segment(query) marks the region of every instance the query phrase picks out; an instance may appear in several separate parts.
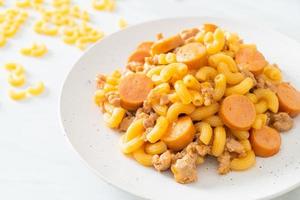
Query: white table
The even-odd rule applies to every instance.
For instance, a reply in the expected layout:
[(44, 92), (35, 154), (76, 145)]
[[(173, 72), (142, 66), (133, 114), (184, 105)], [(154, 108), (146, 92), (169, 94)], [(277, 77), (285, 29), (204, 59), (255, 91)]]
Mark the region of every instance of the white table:
[[(61, 199), (65, 200), (96, 199), (138, 199), (138, 198), (114, 188), (100, 180), (82, 163), (77, 155), (66, 141), (59, 124), (58, 109), (60, 90), (65, 77), (75, 61), (82, 53), (74, 47), (64, 45), (60, 39), (41, 36), (34, 34), (31, 27), (36, 17), (32, 16), (14, 39), (10, 40), (8, 45), (4, 48), (0, 48), (0, 66), (9, 61), (20, 62), (25, 66), (29, 83), (33, 83), (39, 80), (43, 80), (47, 87), (47, 91), (44, 95), (21, 102), (15, 102), (10, 100), (7, 95), (8, 85), (6, 81), (7, 73), (1, 66), (0, 71), (0, 122), (1, 126), (0, 137), (0, 199), (48, 200)], [(90, 4), (91, 0), (77, 0), (79, 4), (92, 12), (92, 21), (107, 33), (118, 30), (117, 25), (118, 18), (122, 16), (131, 24), (159, 18), (179, 16), (208, 16), (229, 17), (254, 23), (259, 23), (293, 37), (300, 42), (300, 0), (269, 0), (251, 1), (229, 0), (224, 1), (210, 0), (147, 0), (117, 0), (118, 7), (116, 13), (104, 13), (93, 11)], [(49, 47), (49, 54), (42, 59), (38, 59), (21, 56), (18, 52), (20, 48), (34, 41), (42, 41)], [(299, 188), (277, 199), (296, 199), (300, 194)], [(11, 6), (15, 0), (6, 0)]]

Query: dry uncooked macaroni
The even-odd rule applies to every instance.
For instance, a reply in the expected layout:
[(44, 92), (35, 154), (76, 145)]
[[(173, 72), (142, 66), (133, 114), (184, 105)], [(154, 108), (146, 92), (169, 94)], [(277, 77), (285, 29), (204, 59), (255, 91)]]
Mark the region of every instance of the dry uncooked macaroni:
[(93, 0), (92, 3), (93, 8), (100, 11), (110, 11), (110, 12), (115, 10), (115, 6), (116, 6), (115, 0)]
[(0, 12), (0, 25), (1, 23), (0, 30), (0, 47), (5, 46), (9, 38), (13, 37), (19, 30), (23, 23), (27, 20), (28, 16), (27, 12), (25, 11), (14, 8), (9, 8), (2, 12)]
[[(13, 87), (19, 87), (24, 86), (25, 82), (26, 84), (26, 79), (24, 67), (20, 64), (14, 63), (6, 63), (4, 67), (6, 70), (10, 72), (8, 78), (8, 83)], [(44, 83), (40, 81), (33, 85), (26, 88), (27, 89), (22, 89), (18, 90), (10, 89), (8, 93), (10, 98), (17, 101), (22, 100), (28, 97), (33, 96), (37, 96), (43, 93), (45, 89), (45, 87)]]
[(118, 21), (118, 26), (121, 30), (122, 29), (126, 28), (128, 24), (127, 25), (127, 21), (123, 18), (120, 18)]
[[(300, 93), (289, 84), (283, 82), (281, 71), (276, 64), (269, 64), (254, 44), (244, 44), (238, 34), (229, 32), (213, 24), (204, 24), (203, 28), (194, 28), (185, 30), (175, 35), (165, 38), (160, 38), (156, 41), (147, 41), (141, 42), (129, 57), (127, 67), (123, 72), (118, 70), (109, 75), (98, 74), (96, 79), (97, 89), (95, 93), (94, 100), (104, 113), (104, 120), (109, 127), (124, 132), (120, 140), (121, 149), (124, 154), (129, 155), (143, 166), (152, 167), (159, 171), (171, 170), (176, 181), (180, 183), (189, 183), (197, 180), (197, 166), (203, 163), (207, 154), (215, 157), (219, 163), (218, 174), (226, 174), (232, 170), (237, 171), (245, 170), (255, 165), (256, 156), (268, 157), (277, 153), (280, 148), (280, 132), (289, 130), (292, 126), (292, 118), (300, 112)], [(66, 43), (77, 43), (80, 30), (69, 28), (64, 31), (64, 39)], [(92, 2), (95, 9), (102, 10), (107, 10), (108, 0)], [(23, 98), (20, 93), (16, 98)]]
[(44, 44), (37, 44), (35, 43), (33, 44), (29, 47), (27, 47), (21, 48), (20, 52), (24, 55), (28, 56), (39, 57), (40, 57), (47, 53), (48, 49), (47, 48)]

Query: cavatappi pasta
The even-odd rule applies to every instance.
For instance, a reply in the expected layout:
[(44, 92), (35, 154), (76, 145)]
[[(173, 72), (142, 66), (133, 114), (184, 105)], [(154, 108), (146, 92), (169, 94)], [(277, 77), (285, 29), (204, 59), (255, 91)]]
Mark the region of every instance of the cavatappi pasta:
[[(283, 82), (281, 71), (276, 64), (269, 64), (265, 58), (255, 45), (243, 43), (238, 34), (229, 32), (213, 24), (204, 24), (203, 27), (184, 30), (178, 34), (155, 41), (145, 41), (140, 43), (130, 56), (125, 70), (117, 70), (108, 75), (99, 74), (96, 78), (97, 88), (95, 93), (94, 100), (104, 113), (104, 120), (108, 126), (125, 133), (121, 136), (120, 144), (122, 152), (133, 157), (141, 165), (154, 167), (158, 171), (171, 170), (176, 181), (180, 183), (189, 183), (197, 180), (197, 166), (204, 162), (206, 156), (214, 156), (219, 163), (218, 174), (226, 174), (232, 170), (237, 171), (245, 170), (255, 165), (255, 156), (266, 157), (274, 155), (279, 151), (281, 143), (280, 132), (287, 131), (293, 127), (293, 118), (300, 112), (300, 93), (288, 83)], [(105, 1), (100, 2), (94, 1), (94, 8), (105, 11)], [(66, 31), (70, 43), (75, 42), (74, 35)], [(22, 94), (13, 94), (18, 98), (22, 98)]]

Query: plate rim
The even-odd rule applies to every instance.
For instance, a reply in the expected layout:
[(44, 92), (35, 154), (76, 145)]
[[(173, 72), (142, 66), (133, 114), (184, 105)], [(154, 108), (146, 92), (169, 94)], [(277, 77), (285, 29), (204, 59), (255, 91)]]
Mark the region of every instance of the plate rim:
[[(98, 181), (102, 180), (109, 185), (113, 187), (136, 197), (147, 199), (151, 199), (138, 191), (134, 193), (132, 191), (128, 190), (124, 187), (117, 184), (107, 178), (93, 167), (83, 158), (79, 152), (72, 143), (69, 138), (66, 130), (65, 129), (64, 122), (62, 116), (62, 105), (63, 93), (66, 83), (75, 67), (80, 61), (82, 57), (84, 57), (87, 53), (89, 51), (94, 48), (102, 42), (108, 39), (108, 38), (117, 34), (120, 34), (128, 29), (136, 27), (154, 23), (162, 21), (176, 20), (180, 19), (181, 20), (205, 19), (216, 20), (225, 20), (230, 22), (242, 24), (244, 20), (237, 20), (231, 17), (221, 17), (202, 15), (204, 16), (188, 16), (168, 17), (158, 18), (151, 20), (147, 20), (130, 26), (124, 29), (116, 31), (106, 36), (102, 39), (91, 45), (73, 62), (72, 66), (69, 70), (65, 76), (63, 83), (60, 88), (59, 94), (58, 111), (59, 125), (62, 131), (63, 136), (67, 142), (71, 147), (71, 148), (77, 155), (84, 164), (85, 165), (99, 177)], [(288, 40), (295, 43), (300, 47), (300, 42), (294, 38), (287, 35), (279, 31), (272, 28), (267, 27), (263, 26), (263, 23), (259, 22), (255, 23), (255, 25), (253, 21), (246, 23), (252, 27), (257, 27), (263, 30), (267, 30), (268, 32), (272, 32), (283, 37)], [(300, 177), (298, 182), (294, 183), (288, 187), (285, 188), (279, 191), (277, 191), (269, 195), (258, 198), (260, 200), (272, 199), (278, 197), (291, 191), (300, 186)]]

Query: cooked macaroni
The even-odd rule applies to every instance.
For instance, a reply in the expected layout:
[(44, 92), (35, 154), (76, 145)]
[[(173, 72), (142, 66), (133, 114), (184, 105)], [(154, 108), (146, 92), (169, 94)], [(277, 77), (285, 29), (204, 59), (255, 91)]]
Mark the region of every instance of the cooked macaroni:
[[(300, 93), (289, 84), (283, 82), (282, 73), (276, 64), (269, 64), (254, 44), (245, 44), (238, 34), (226, 31), (213, 24), (204, 24), (203, 28), (194, 28), (185, 30), (178, 34), (165, 38), (160, 34), (157, 41), (146, 41), (141, 43), (129, 57), (126, 71), (115, 71), (110, 75), (99, 74), (96, 79), (97, 89), (94, 95), (94, 102), (104, 113), (104, 120), (109, 127), (125, 132), (121, 137), (120, 147), (123, 153), (131, 156), (140, 164), (146, 166), (152, 166), (159, 171), (171, 170), (176, 181), (180, 183), (189, 183), (197, 180), (197, 174), (196, 167), (204, 162), (207, 155), (215, 157), (219, 163), (218, 174), (225, 174), (231, 171), (239, 171), (248, 169), (255, 165), (256, 156), (268, 157), (277, 153), (280, 148), (280, 137), (279, 132), (289, 130), (292, 126), (292, 118), (300, 113)], [(92, 32), (91, 28), (86, 25), (79, 29), (75, 26), (64, 30), (64, 41), (69, 44), (74, 44), (80, 47), (89, 42), (90, 38), (81, 36)], [(109, 0), (93, 1), (94, 8), (100, 10), (109, 10)], [(15, 99), (26, 97), (27, 92), (13, 95)], [(11, 71), (17, 70), (17, 66), (7, 64), (6, 68)], [(79, 8), (73, 7), (73, 13), (79, 13)]]

